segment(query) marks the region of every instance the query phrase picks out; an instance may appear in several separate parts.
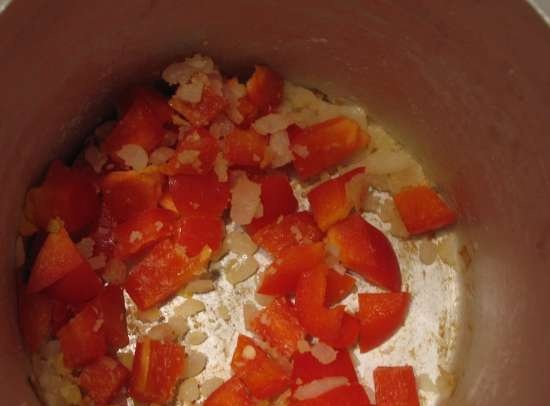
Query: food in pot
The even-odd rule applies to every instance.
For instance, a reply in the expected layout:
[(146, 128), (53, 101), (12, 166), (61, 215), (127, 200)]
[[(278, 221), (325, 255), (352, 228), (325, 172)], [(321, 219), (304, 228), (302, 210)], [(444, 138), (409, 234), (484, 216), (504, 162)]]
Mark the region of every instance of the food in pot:
[[(289, 83), (267, 66), (257, 66), (245, 83), (223, 76), (210, 58), (198, 55), (166, 67), (162, 76), (169, 87), (169, 95), (148, 87), (135, 88), (118, 105), (118, 120), (101, 125), (76, 160), (69, 165), (57, 160), (51, 163), (44, 180), (27, 193), (21, 242), (28, 252), (18, 273), (20, 322), (23, 340), (33, 362), (32, 382), (47, 405), (104, 405), (133, 404), (276, 405), (420, 405), (413, 365), (380, 365), (374, 372), (374, 397), (365, 390), (364, 378), (354, 366), (353, 354), (371, 352), (392, 338), (405, 322), (414, 295), (403, 281), (402, 266), (390, 238), (424, 237), (424, 262), (437, 260), (428, 250), (432, 233), (456, 223), (456, 213), (426, 180), (419, 165), (388, 136), (371, 132), (362, 108), (327, 101), (320, 95)], [(211, 323), (228, 323), (232, 334), (216, 338), (233, 347), (220, 357), (196, 350), (211, 339), (196, 318), (205, 312)], [(375, 212), (390, 226), (384, 229), (370, 221), (366, 211)], [(216, 308), (201, 301), (201, 294), (216, 296)], [(244, 312), (243, 324), (230, 323), (235, 311)], [(248, 302), (238, 288), (247, 283), (251, 286)], [(202, 378), (210, 371), (221, 376)]]

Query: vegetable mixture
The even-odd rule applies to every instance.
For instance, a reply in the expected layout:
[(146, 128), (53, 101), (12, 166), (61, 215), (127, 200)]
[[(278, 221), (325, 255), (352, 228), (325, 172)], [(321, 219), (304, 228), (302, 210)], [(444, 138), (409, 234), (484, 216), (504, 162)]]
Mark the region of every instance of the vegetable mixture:
[[(134, 88), (117, 104), (118, 120), (101, 124), (74, 163), (52, 162), (42, 183), (28, 191), (18, 244), (19, 264), (18, 281), (20, 325), (25, 346), (32, 355), (36, 391), (47, 405), (122, 405), (132, 399), (136, 404), (271, 405), (346, 405), (411, 406), (420, 405), (413, 369), (410, 365), (380, 366), (374, 370), (375, 395), (370, 400), (352, 361), (352, 351), (369, 352), (393, 336), (405, 321), (412, 296), (402, 289), (400, 265), (387, 235), (364, 218), (375, 189), (391, 193), (392, 230), (404, 238), (434, 231), (454, 224), (457, 215), (422, 176), (385, 176), (409, 158), (396, 152), (391, 158), (375, 147), (359, 108), (329, 102), (321, 96), (286, 82), (267, 66), (257, 66), (245, 84), (222, 76), (211, 59), (197, 55), (166, 67), (162, 76), (170, 92), (147, 87)], [(234, 286), (255, 275), (259, 265), (253, 254), (260, 248), (272, 260), (265, 272), (257, 276), (257, 298), (265, 306), (247, 317), (247, 333), (239, 335), (233, 353), (226, 356), (233, 375), (227, 380), (216, 380), (199, 387), (194, 377), (209, 367), (205, 356), (189, 348), (208, 339), (201, 331), (189, 331), (187, 318), (205, 308), (193, 295), (216, 288), (217, 278), (226, 278)], [(174, 316), (133, 340), (129, 317), (157, 320), (160, 308), (178, 296), (187, 298)], [(377, 293), (355, 292), (358, 278), (379, 288)], [(243, 255), (220, 271), (216, 265), (231, 251)], [(358, 302), (355, 313), (341, 303), (348, 295)]]

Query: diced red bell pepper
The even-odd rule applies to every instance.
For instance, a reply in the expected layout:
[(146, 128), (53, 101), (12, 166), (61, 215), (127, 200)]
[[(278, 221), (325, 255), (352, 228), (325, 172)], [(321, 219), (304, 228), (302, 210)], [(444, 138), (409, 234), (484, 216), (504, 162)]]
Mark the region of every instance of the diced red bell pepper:
[(301, 274), (306, 270), (315, 266), (323, 261), (325, 257), (325, 253), (324, 244), (320, 242), (318, 243), (301, 245), (288, 248), (263, 275), (263, 279), (259, 288), (258, 292), (262, 294), (277, 296), (293, 295), (296, 291), (296, 287)]
[(96, 297), (99, 293), (103, 284), (102, 280), (91, 267), (88, 262), (84, 261), (78, 267), (50, 286), (46, 290), (47, 295), (64, 303), (71, 304), (79, 304), (84, 303)]
[(202, 93), (202, 97), (199, 103), (191, 103), (180, 100), (176, 97), (172, 97), (170, 100), (170, 106), (185, 117), (186, 120), (190, 122), (193, 127), (203, 127), (208, 125), (225, 109), (227, 102), (223, 96), (217, 93), (209, 86), (204, 86)]
[(185, 253), (183, 247), (179, 247), (170, 240), (166, 239), (156, 244), (144, 259), (134, 266), (125, 284), (125, 289), (141, 311), (145, 310), (163, 301), (175, 293), (201, 272), (210, 255), (210, 250), (204, 250), (197, 257), (189, 258)]
[(177, 175), (169, 179), (169, 192), (178, 210), (182, 216), (221, 216), (224, 211), (228, 206), (230, 197), (230, 188), (228, 183), (221, 183), (213, 173), (206, 175)]
[(245, 96), (239, 99), (237, 103), (237, 109), (241, 115), (243, 119), (239, 126), (246, 128), (250, 126), (255, 120), (258, 116), (259, 112), (258, 108), (250, 99), (247, 94)]
[(169, 175), (184, 174), (190, 175), (197, 174), (204, 174), (212, 172), (217, 155), (220, 151), (217, 139), (206, 130), (202, 128), (190, 129), (178, 145), (174, 156), (165, 164), (161, 168), (162, 173)]
[(96, 304), (101, 313), (101, 318), (103, 321), (103, 328), (109, 349), (115, 351), (128, 345), (129, 341), (126, 319), (126, 311), (124, 298), (122, 289), (117, 286), (111, 285), (105, 287), (96, 299)]
[(75, 310), (72, 306), (57, 300), (52, 300), (53, 306), (51, 320), (51, 327), (53, 335), (56, 335), (60, 328), (64, 326), (75, 314)]
[(250, 338), (240, 334), (231, 364), (233, 369), (244, 383), (252, 395), (259, 399), (266, 399), (271, 398), (281, 393), (290, 386), (289, 376), (278, 363), (274, 360)]
[(32, 293), (40, 291), (56, 282), (81, 266), (85, 261), (78, 249), (69, 236), (64, 227), (55, 232), (49, 233), (45, 241), (40, 250), (33, 266), (27, 288), (27, 292)]
[(37, 352), (50, 335), (53, 306), (53, 302), (49, 298), (42, 294), (29, 294), (21, 290), (19, 300), (19, 322), (24, 345), (32, 352)]
[(317, 186), (310, 191), (307, 196), (310, 203), (312, 213), (320, 229), (326, 231), (332, 225), (346, 218), (353, 208), (353, 203), (346, 191), (346, 183), (356, 175), (364, 173), (365, 168), (357, 168), (338, 177), (327, 181)]
[(341, 329), (337, 338), (336, 339), (327, 341), (327, 343), (334, 348), (339, 349), (347, 349), (353, 347), (357, 342), (359, 336), (360, 330), (360, 322), (358, 318), (346, 312), (343, 317)]
[(427, 186), (417, 186), (404, 189), (394, 196), (395, 205), (409, 233), (414, 235), (436, 230), (451, 225), (455, 223), (457, 219), (457, 214), (439, 197), (435, 191)]
[(300, 212), (287, 215), (254, 233), (252, 237), (256, 243), (276, 257), (278, 257), (288, 248), (296, 245), (309, 244), (319, 241), (323, 238), (323, 234), (318, 228), (311, 214), (307, 212)]
[(185, 361), (185, 352), (183, 347), (175, 343), (152, 340), (147, 337), (143, 337), (137, 344), (130, 380), (129, 393), (132, 398), (138, 401), (142, 402), (162, 404), (169, 402), (173, 397), (177, 381), (181, 378), (184, 371)]
[(340, 306), (330, 309), (324, 306), (327, 280), (326, 277), (329, 269), (322, 263), (315, 267), (307, 270), (300, 275), (296, 289), (296, 306), (300, 322), (306, 331), (310, 334), (318, 337), (322, 340), (332, 341), (338, 337), (342, 324), (343, 318), (345, 313), (344, 306)]
[(103, 201), (100, 215), (96, 226), (95, 226), (94, 230), (90, 236), (94, 241), (94, 255), (104, 254), (108, 258), (112, 258), (115, 248), (113, 230), (116, 225), (116, 221), (112, 215), (104, 202)]
[(65, 167), (61, 161), (55, 160), (50, 166), (45, 180), (40, 187), (31, 189), (27, 195), (26, 216), (42, 229), (46, 230), (51, 219), (58, 217), (62, 220), (69, 233), (76, 234), (82, 231), (99, 217), (100, 209), (100, 199), (94, 186), (82, 171)]
[(159, 94), (150, 90), (143, 89), (135, 92), (132, 96), (132, 100), (112, 131), (103, 142), (101, 146), (102, 151), (107, 154), (115, 162), (122, 163), (123, 161), (117, 154), (123, 146), (130, 144), (139, 145), (149, 152), (153, 150), (162, 140), (165, 133), (164, 125), (171, 119), (171, 110), (166, 100)]
[(327, 277), (327, 288), (325, 300), (325, 305), (329, 307), (340, 302), (346, 297), (354, 290), (355, 286), (355, 279), (347, 274), (341, 274), (333, 270), (329, 270)]
[(342, 264), (359, 274), (368, 281), (376, 285), (392, 291), (399, 291), (401, 287), (401, 276), (398, 261), (390, 242), (384, 234), (366, 221), (358, 214), (352, 214), (346, 219), (336, 224), (329, 229), (327, 235), (328, 243), (334, 245), (339, 250), (339, 258)]
[(344, 377), (348, 379), (350, 383), (358, 383), (358, 378), (353, 363), (348, 350), (339, 350), (334, 361), (328, 364), (324, 364), (314, 357), (311, 352), (297, 353), (293, 356), (292, 386), (295, 387), (320, 379), (330, 377)]
[(161, 196), (164, 178), (160, 173), (140, 173), (133, 171), (117, 171), (112, 172), (105, 176), (102, 183), (103, 199), (105, 205), (110, 214), (117, 223), (121, 223), (146, 210), (156, 207)]
[(359, 305), (358, 317), (361, 325), (360, 332), (359, 345), (362, 353), (368, 351), (378, 346), (391, 337), (401, 326), (404, 322), (406, 317), (410, 301), (410, 294), (405, 292), (393, 293), (364, 293), (358, 295)]
[(115, 256), (123, 259), (138, 252), (145, 247), (150, 244), (173, 234), (176, 230), (176, 221), (179, 216), (174, 212), (160, 208), (153, 208), (136, 214), (131, 218), (115, 227), (113, 231), (114, 239), (116, 243), (115, 252)]
[(373, 373), (377, 406), (420, 406), (413, 368), (409, 366), (400, 366), (398, 367), (379, 367), (375, 369)]
[(60, 345), (65, 365), (70, 368), (81, 367), (98, 359), (106, 353), (107, 347), (103, 326), (103, 321), (100, 317), (100, 312), (94, 305), (88, 305), (64, 326), (58, 331), (57, 336), (60, 341)]
[(263, 115), (269, 113), (274, 109), (279, 106), (283, 96), (283, 87), (284, 83), (282, 78), (276, 73), (267, 67), (258, 65), (256, 65), (255, 70), (253, 74), (246, 84), (248, 96), (249, 100), (258, 108), (260, 115)]
[(225, 230), (223, 221), (219, 217), (211, 216), (193, 216), (184, 218), (179, 221), (177, 230), (174, 237), (174, 241), (184, 247), (188, 256), (193, 256), (198, 255), (205, 246), (209, 246), (213, 252), (217, 251), (221, 246)]
[(168, 100), (160, 93), (156, 90), (149, 87), (137, 86), (124, 95), (116, 101), (116, 107), (119, 114), (121, 116), (125, 115), (132, 106), (135, 100), (139, 100), (142, 102), (147, 104), (149, 108), (163, 125), (167, 125), (171, 122), (174, 112), (168, 103)]
[(110, 357), (104, 356), (91, 364), (87, 365), (83, 370), (79, 378), (79, 385), (95, 403), (97, 405), (106, 405), (117, 395), (125, 384), (129, 376), (129, 371), (118, 361)]
[[(343, 406), (371, 406), (371, 404), (364, 388), (359, 384), (355, 383), (355, 384), (341, 386), (312, 399), (300, 400), (292, 399), (289, 406), (336, 406), (334, 405)], [(396, 406), (400, 405), (392, 405)]]
[(294, 165), (301, 179), (306, 179), (319, 174), (324, 170), (328, 169), (340, 163), (357, 151), (366, 146), (369, 141), (369, 136), (365, 133), (361, 131), (357, 123), (349, 118), (342, 117), (338, 117), (303, 129), (295, 133), (291, 138), (291, 146), (294, 157)]
[(279, 217), (293, 213), (298, 209), (298, 203), (295, 196), (287, 176), (281, 173), (275, 173), (264, 177), (260, 180), (261, 188), (261, 193), (260, 197), (263, 208), (263, 213), (261, 217), (253, 220), (247, 227), (248, 234), (253, 235), (262, 228), (276, 221)]
[(239, 377), (233, 377), (223, 384), (211, 394), (205, 402), (203, 406), (251, 406), (255, 404), (245, 385)]
[(268, 144), (268, 137), (258, 133), (251, 128), (249, 129), (236, 129), (224, 138), (224, 153), (228, 163), (232, 166), (257, 167), (264, 167), (266, 164), (266, 152)]
[(282, 355), (286, 357), (290, 357), (297, 351), (299, 341), (305, 339), (305, 332), (299, 322), (294, 305), (284, 297), (280, 297), (275, 299), (266, 307), (258, 313), (251, 323), (251, 329)]

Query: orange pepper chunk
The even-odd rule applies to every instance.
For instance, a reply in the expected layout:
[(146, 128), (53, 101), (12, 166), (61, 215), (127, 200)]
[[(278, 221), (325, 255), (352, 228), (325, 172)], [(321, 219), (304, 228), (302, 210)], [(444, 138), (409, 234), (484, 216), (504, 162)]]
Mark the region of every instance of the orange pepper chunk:
[(246, 336), (239, 335), (236, 348), (233, 355), (231, 365), (237, 376), (241, 379), (252, 395), (258, 399), (269, 399), (281, 393), (290, 386), (289, 376), (277, 362), (273, 359), (250, 338)]
[(64, 363), (69, 368), (81, 367), (98, 359), (106, 353), (107, 347), (103, 326), (103, 322), (100, 316), (100, 312), (94, 305), (88, 305), (57, 332), (57, 336), (59, 340)]
[(186, 255), (183, 247), (179, 247), (170, 240), (166, 239), (156, 244), (144, 259), (133, 267), (125, 283), (125, 289), (141, 311), (160, 303), (178, 291), (188, 282), (203, 271), (203, 267), (208, 260), (211, 251), (207, 248), (197, 256), (190, 258)]
[(206, 86), (203, 88), (201, 100), (197, 103), (190, 103), (179, 99), (175, 96), (171, 98), (169, 103), (171, 107), (179, 113), (195, 127), (202, 127), (207, 126), (225, 109), (227, 102), (224, 97), (216, 92), (210, 87), (210, 86)]
[(163, 96), (154, 91), (147, 89), (140, 89), (134, 92), (129, 103), (122, 116), (112, 131), (104, 141), (101, 146), (102, 151), (107, 154), (114, 162), (123, 163), (123, 161), (117, 154), (123, 146), (130, 144), (139, 145), (149, 152), (153, 150), (162, 140), (165, 133), (164, 125), (171, 120), (171, 110), (167, 101)]
[(100, 212), (100, 199), (93, 184), (82, 171), (64, 166), (60, 161), (56, 160), (50, 165), (46, 178), (41, 186), (32, 189), (28, 192), (25, 211), (28, 218), (43, 230), (46, 230), (51, 219), (57, 217), (62, 220), (68, 232), (72, 234), (78, 233), (97, 220)]
[(325, 257), (325, 251), (323, 243), (318, 243), (301, 245), (288, 248), (263, 275), (263, 279), (257, 293), (268, 295), (281, 296), (294, 294), (299, 280), (304, 271), (315, 266), (323, 261)]
[(104, 405), (109, 403), (119, 393), (129, 377), (129, 371), (117, 360), (108, 356), (104, 356), (91, 364), (87, 365), (83, 370), (79, 378), (79, 385), (94, 402), (99, 405)]
[(205, 402), (203, 406), (251, 406), (255, 404), (253, 399), (245, 385), (241, 379), (237, 377), (232, 377), (212, 393)]
[(82, 266), (86, 262), (64, 228), (62, 228), (55, 232), (49, 233), (40, 250), (33, 266), (27, 288), (27, 293), (34, 293), (42, 290), (50, 286), (70, 273)]
[(181, 377), (184, 371), (185, 361), (185, 352), (183, 347), (175, 343), (153, 340), (147, 337), (143, 337), (137, 344), (130, 380), (129, 391), (130, 396), (137, 401), (150, 403), (163, 404), (168, 402), (173, 398), (177, 382)]
[(375, 369), (373, 373), (377, 406), (392, 406), (396, 405), (403, 406), (420, 406), (414, 373), (412, 367), (408, 366), (400, 366), (398, 367), (379, 367)]
[(392, 291), (399, 291), (401, 287), (401, 276), (398, 261), (390, 242), (384, 234), (366, 221), (358, 214), (353, 214), (346, 219), (334, 225), (328, 230), (327, 237), (328, 243), (334, 245), (338, 250), (341, 263), (360, 275), (368, 281), (376, 285)]
[(159, 208), (153, 208), (136, 214), (126, 221), (116, 226), (113, 231), (114, 240), (116, 244), (115, 249), (115, 256), (124, 259), (140, 251), (147, 246), (161, 239), (172, 235), (176, 230), (176, 221), (179, 216), (175, 213), (171, 211)]
[(415, 235), (437, 230), (455, 223), (457, 219), (457, 214), (438, 196), (434, 190), (426, 186), (417, 186), (404, 189), (394, 196), (395, 205), (409, 233)]
[(365, 168), (357, 168), (336, 178), (327, 181), (317, 186), (310, 191), (307, 196), (310, 203), (312, 213), (320, 229), (326, 231), (329, 227), (337, 222), (346, 218), (353, 208), (353, 203), (347, 194), (346, 189), (346, 183), (356, 175), (364, 173)]
[(355, 286), (355, 279), (350, 276), (345, 274), (341, 274), (331, 269), (327, 275), (327, 289), (326, 293), (325, 304), (329, 307), (340, 302), (346, 297), (354, 290)]
[(345, 313), (344, 306), (340, 306), (330, 309), (324, 306), (327, 280), (326, 277), (329, 269), (322, 263), (315, 267), (307, 270), (300, 275), (296, 289), (296, 306), (299, 320), (306, 332), (323, 340), (331, 341), (336, 339), (339, 335), (343, 319)]
[(228, 183), (221, 183), (213, 173), (206, 175), (177, 175), (169, 179), (169, 192), (178, 210), (182, 216), (221, 216), (224, 211), (228, 206), (230, 198), (230, 188)]
[(284, 251), (293, 246), (298, 245), (309, 244), (321, 240), (323, 236), (322, 232), (319, 230), (311, 214), (307, 212), (298, 212), (279, 217), (276, 221), (262, 228), (253, 234), (252, 238), (256, 243), (276, 257), (280, 257)]
[(301, 179), (306, 179), (318, 175), (323, 171), (332, 167), (340, 163), (357, 151), (366, 146), (369, 141), (369, 136), (365, 133), (361, 131), (357, 123), (350, 119), (343, 117), (339, 117), (293, 132), (291, 139), (291, 144), (294, 157), (294, 165)]
[(258, 133), (252, 129), (239, 129), (237, 128), (224, 138), (224, 153), (227, 160), (231, 166), (258, 167), (264, 167), (266, 163), (266, 152), (268, 144), (268, 137)]
[(375, 348), (394, 335), (404, 322), (408, 311), (410, 300), (410, 294), (405, 292), (401, 292), (393, 293), (363, 293), (358, 295), (359, 305), (358, 317), (360, 321), (360, 331), (359, 344), (361, 352), (366, 352)]
[(160, 168), (161, 172), (167, 175), (185, 174), (189, 175), (196, 174), (205, 174), (212, 171), (217, 156), (220, 150), (217, 139), (206, 130), (202, 128), (196, 128), (188, 131), (184, 137), (179, 143), (174, 156)]
[(164, 178), (161, 174), (155, 173), (141, 173), (134, 171), (116, 171), (110, 173), (104, 177), (102, 182), (103, 200), (106, 209), (116, 223), (124, 222), (137, 214), (149, 209), (156, 207), (161, 196)]
[(299, 322), (294, 305), (284, 297), (280, 297), (275, 299), (266, 307), (258, 313), (251, 323), (251, 329), (266, 341), (272, 347), (285, 357), (290, 357), (297, 351), (299, 341), (305, 339), (305, 332)]
[(283, 96), (283, 89), (284, 83), (282, 78), (276, 73), (267, 67), (259, 65), (255, 65), (255, 70), (253, 74), (246, 84), (248, 100), (257, 107), (260, 115), (264, 115), (269, 113), (277, 107), (279, 106)]

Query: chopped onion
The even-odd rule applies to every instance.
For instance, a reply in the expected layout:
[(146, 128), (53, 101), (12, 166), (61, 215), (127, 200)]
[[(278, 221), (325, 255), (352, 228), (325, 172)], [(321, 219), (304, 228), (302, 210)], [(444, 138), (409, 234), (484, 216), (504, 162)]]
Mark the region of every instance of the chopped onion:
[(152, 152), (149, 159), (150, 159), (150, 163), (153, 165), (161, 165), (168, 161), (175, 154), (175, 150), (171, 148), (165, 146), (161, 146)]
[(269, 145), (269, 152), (271, 156), (271, 167), (276, 168), (281, 167), (287, 164), (293, 160), (293, 156), (290, 148), (290, 144), (287, 132), (285, 131), (279, 131), (274, 133), (270, 136)]
[(184, 371), (184, 378), (194, 377), (200, 374), (205, 368), (207, 361), (207, 357), (203, 354), (199, 352), (193, 351), (189, 351), (186, 360)]
[(141, 145), (133, 144), (126, 144), (116, 153), (124, 162), (127, 166), (135, 170), (140, 171), (146, 168), (148, 163), (149, 159), (147, 152)]
[(259, 264), (256, 259), (252, 256), (247, 256), (244, 261), (238, 261), (231, 266), (226, 270), (226, 275), (227, 279), (230, 283), (234, 285), (243, 281), (247, 279), (256, 273), (259, 267)]
[(294, 394), (294, 398), (298, 400), (302, 400), (313, 399), (318, 397), (339, 387), (349, 385), (349, 381), (346, 377), (340, 376), (338, 377), (329, 377), (316, 380), (300, 386), (295, 390)]
[(174, 313), (178, 315), (186, 318), (192, 316), (205, 310), (205, 306), (203, 302), (195, 299), (188, 299), (182, 304), (178, 306), (174, 309)]
[(200, 396), (198, 381), (194, 378), (189, 378), (182, 382), (179, 388), (177, 397), (178, 401), (183, 402), (193, 402), (197, 400)]
[(289, 115), (277, 113), (272, 113), (261, 117), (255, 121), (252, 125), (253, 129), (257, 132), (261, 134), (266, 135), (276, 133), (287, 129), (287, 127), (293, 124), (293, 119)]
[(251, 222), (260, 204), (260, 200), (261, 188), (259, 184), (249, 180), (246, 174), (241, 174), (237, 179), (237, 180), (231, 191), (231, 196), (232, 194), (230, 215), (232, 220), (239, 225), (245, 225)]
[(239, 230), (235, 230), (228, 234), (225, 240), (225, 244), (227, 247), (227, 249), (238, 254), (249, 255), (253, 255), (258, 249), (257, 245), (253, 242), (248, 233)]
[(311, 349), (311, 354), (322, 364), (326, 365), (331, 363), (336, 360), (337, 352), (333, 348), (322, 342), (317, 342)]

